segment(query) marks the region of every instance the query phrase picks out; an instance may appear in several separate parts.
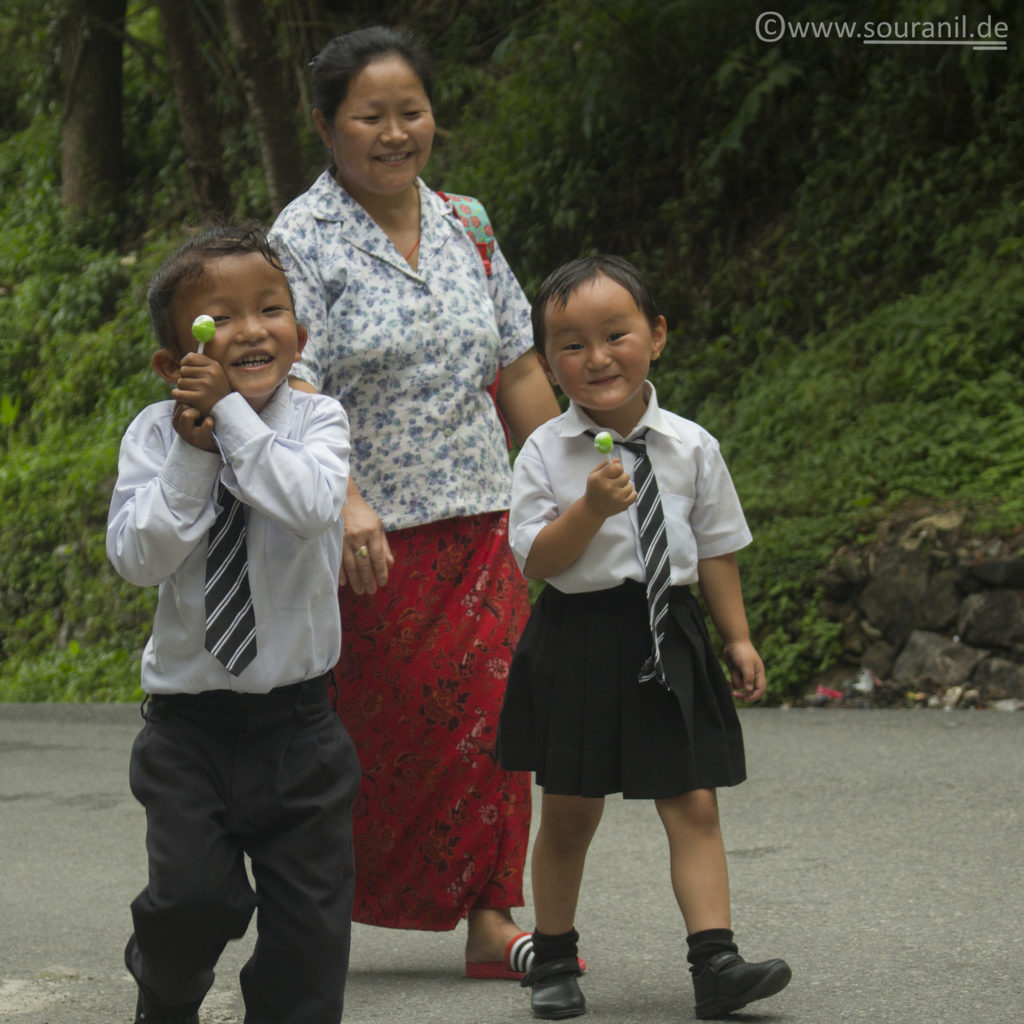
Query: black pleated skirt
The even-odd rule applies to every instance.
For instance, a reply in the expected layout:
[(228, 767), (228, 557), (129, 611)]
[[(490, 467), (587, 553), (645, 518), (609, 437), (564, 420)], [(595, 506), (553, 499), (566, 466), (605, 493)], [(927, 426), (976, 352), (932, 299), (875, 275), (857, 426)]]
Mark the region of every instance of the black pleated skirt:
[(629, 580), (615, 589), (567, 595), (549, 584), (537, 600), (513, 658), (499, 726), (498, 751), (503, 769), (535, 772), (537, 783), (550, 793), (594, 797), (620, 792), (627, 798), (669, 798), (697, 789), (731, 786), (743, 781), (746, 774), (742, 733), (729, 688), (712, 646), (701, 608), (688, 587), (672, 588), (669, 623), (662, 653), (670, 686), (637, 680), (651, 645), (644, 585)]

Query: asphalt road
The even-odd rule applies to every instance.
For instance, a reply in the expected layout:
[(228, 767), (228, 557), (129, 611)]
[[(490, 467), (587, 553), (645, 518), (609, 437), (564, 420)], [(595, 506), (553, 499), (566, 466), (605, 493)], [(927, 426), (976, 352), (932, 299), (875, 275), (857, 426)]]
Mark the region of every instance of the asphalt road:
[[(896, 1024), (1016, 1024), (1024, 1018), (1024, 713), (749, 709), (742, 712), (751, 779), (720, 797), (731, 870), (735, 932), (748, 959), (784, 955), (794, 970), (789, 989), (732, 1017), (735, 1021)], [(135, 706), (0, 705), (0, 1022), (16, 1024), (130, 1024), (135, 989), (120, 961), (130, 927), (128, 904), (145, 881), (144, 815), (127, 790), (127, 752), (141, 721)], [(589, 970), (583, 982), (593, 1024), (664, 1024), (693, 1020), (691, 987), (684, 963), (684, 931), (668, 885), (666, 843), (651, 804), (611, 798), (590, 854), (577, 924)], [(462, 976), (463, 929), (441, 934), (407, 933), (356, 926), (346, 1008), (350, 1024), (442, 1022), (446, 1024), (527, 1024), (528, 995), (513, 982), (470, 982)], [(200, 1017), (203, 1024), (242, 1022), (236, 975), (251, 949), (252, 933), (227, 951)], [(517, 915), (524, 928), (533, 925), (529, 907)]]

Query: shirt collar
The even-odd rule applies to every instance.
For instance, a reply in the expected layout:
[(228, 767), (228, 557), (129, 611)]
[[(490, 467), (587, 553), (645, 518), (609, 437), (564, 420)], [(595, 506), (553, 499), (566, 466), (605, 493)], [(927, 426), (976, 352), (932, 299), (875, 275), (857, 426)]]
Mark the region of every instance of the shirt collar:
[[(318, 220), (339, 223), (344, 236), (353, 244), (417, 280), (423, 280), (422, 273), (413, 270), (397, 253), (380, 227), (360, 204), (337, 182), (330, 168), (322, 173), (308, 191), (312, 215)], [(462, 225), (453, 215), (450, 201), (446, 203), (418, 177), (415, 182), (420, 196), (421, 224), (421, 252), (439, 249), (448, 239), (453, 231), (463, 231)]]
[(280, 435), (287, 435), (289, 425), (292, 396), (290, 386), (286, 380), (279, 384), (260, 414), (260, 418), (273, 430)]
[[(644, 414), (629, 434), (624, 438), (615, 431), (610, 431), (615, 439), (620, 441), (632, 439), (641, 433), (649, 430), (679, 441), (678, 433), (661, 410), (657, 400), (656, 389), (648, 379), (644, 384), (644, 388), (647, 405)], [(588, 430), (599, 431), (606, 429), (595, 423), (585, 411), (574, 402), (570, 401), (570, 406), (563, 418), (560, 434), (564, 437), (578, 436)]]

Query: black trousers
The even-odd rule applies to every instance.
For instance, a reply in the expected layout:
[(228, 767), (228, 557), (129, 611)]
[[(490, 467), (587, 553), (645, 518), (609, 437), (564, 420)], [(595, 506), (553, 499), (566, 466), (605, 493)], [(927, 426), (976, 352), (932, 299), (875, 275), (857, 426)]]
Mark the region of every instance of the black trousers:
[[(198, 1005), (214, 981), (214, 967), (228, 940), (243, 937), (254, 909), (258, 911), (255, 951), (240, 973), (248, 1024), (336, 1024), (341, 1019), (350, 945), (354, 869), (350, 807), (359, 787), (360, 772), (354, 746), (330, 705), (327, 677), (258, 695), (218, 692), (151, 698), (145, 709), (146, 723), (131, 749), (131, 791), (146, 809), (149, 883), (131, 905), (134, 931), (125, 954), (129, 969), (153, 1001), (167, 1007)], [(249, 884), (243, 854), (249, 854), (255, 889)]]

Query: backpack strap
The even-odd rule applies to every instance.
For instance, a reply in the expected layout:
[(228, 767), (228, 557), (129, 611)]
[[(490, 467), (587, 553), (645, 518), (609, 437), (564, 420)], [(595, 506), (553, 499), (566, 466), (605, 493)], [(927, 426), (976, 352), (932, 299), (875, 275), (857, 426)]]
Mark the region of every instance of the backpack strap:
[(495, 246), (494, 231), (484, 207), (479, 200), (471, 196), (451, 194), (438, 191), (437, 193), (443, 200), (451, 202), (454, 214), (459, 220), (478, 249), (487, 277), (491, 277), (491, 260)]
[[(491, 259), (495, 246), (494, 231), (484, 207), (479, 200), (471, 196), (447, 194), (438, 190), (437, 195), (447, 202), (451, 202), (454, 216), (458, 218), (479, 252), (487, 279), (491, 278)], [(493, 381), (486, 389), (492, 399), (505, 436), (507, 446), (511, 449), (512, 441), (509, 428), (497, 405), (497, 392), (500, 376), (500, 366)]]

